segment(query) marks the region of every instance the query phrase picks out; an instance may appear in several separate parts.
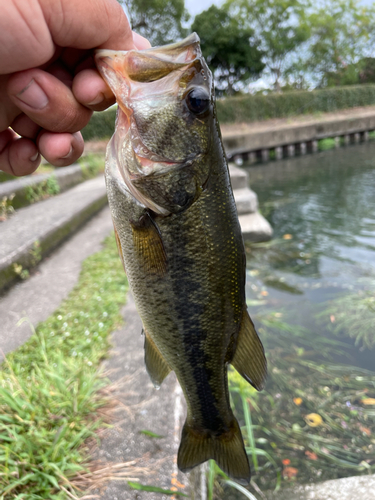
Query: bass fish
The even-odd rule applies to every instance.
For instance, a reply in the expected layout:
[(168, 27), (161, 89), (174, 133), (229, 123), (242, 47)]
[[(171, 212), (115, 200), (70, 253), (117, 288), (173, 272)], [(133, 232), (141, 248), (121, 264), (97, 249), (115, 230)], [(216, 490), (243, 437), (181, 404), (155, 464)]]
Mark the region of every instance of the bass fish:
[(249, 484), (250, 468), (239, 425), (230, 407), (227, 376), (228, 363), (259, 391), (263, 386), (267, 370), (263, 347), (247, 311), (245, 296), (245, 251), (216, 113), (212, 75), (202, 55), (198, 36), (194, 33), (181, 42), (139, 51), (121, 51), (97, 50), (96, 63), (101, 74), (116, 96), (118, 107), (115, 132), (107, 147), (105, 178), (117, 244), (143, 326), (145, 337), (145, 364), (153, 384), (158, 388), (170, 371), (174, 371), (182, 388), (187, 404), (187, 418), (183, 428), (178, 455), (178, 468), (185, 473), (212, 457), (228, 476), (241, 483)]

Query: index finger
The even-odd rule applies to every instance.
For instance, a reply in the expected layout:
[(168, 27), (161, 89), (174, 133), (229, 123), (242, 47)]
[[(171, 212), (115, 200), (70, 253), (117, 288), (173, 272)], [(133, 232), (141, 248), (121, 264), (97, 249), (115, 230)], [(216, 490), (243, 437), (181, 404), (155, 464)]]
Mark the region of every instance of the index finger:
[(53, 0), (40, 0), (40, 5), (53, 40), (55, 44), (64, 47), (72, 47), (80, 49), (105, 48), (119, 50), (127, 50), (135, 48), (131, 29), (127, 18), (120, 4), (115, 0), (79, 0), (61, 0), (57, 2)]

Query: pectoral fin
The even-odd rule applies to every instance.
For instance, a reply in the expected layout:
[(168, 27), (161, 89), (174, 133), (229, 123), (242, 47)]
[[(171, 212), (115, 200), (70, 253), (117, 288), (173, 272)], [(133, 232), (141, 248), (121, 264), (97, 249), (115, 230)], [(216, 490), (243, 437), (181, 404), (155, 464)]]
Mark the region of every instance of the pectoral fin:
[(139, 262), (145, 272), (150, 275), (163, 276), (167, 271), (167, 260), (164, 247), (159, 230), (153, 221), (150, 215), (146, 212), (139, 220), (135, 222), (131, 221), (134, 243)]
[(234, 356), (230, 362), (235, 369), (252, 385), (259, 391), (263, 388), (267, 373), (267, 364), (262, 343), (261, 342), (256, 331), (253, 323), (246, 309), (244, 311), (242, 321), (237, 341), (237, 344)]
[(155, 387), (159, 389), (163, 381), (168, 374), (171, 370), (167, 363), (163, 357), (155, 344), (145, 330), (145, 363), (147, 371)]
[(114, 225), (114, 229), (116, 244), (117, 244), (118, 252), (122, 262), (125, 272), (126, 273), (125, 263), (124, 260), (121, 244), (120, 239), (116, 228)]

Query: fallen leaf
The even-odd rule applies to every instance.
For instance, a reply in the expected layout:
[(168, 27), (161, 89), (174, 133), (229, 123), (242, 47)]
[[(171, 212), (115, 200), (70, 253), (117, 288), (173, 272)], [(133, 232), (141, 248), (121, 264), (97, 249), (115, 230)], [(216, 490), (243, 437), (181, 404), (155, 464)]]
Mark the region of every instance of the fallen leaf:
[(316, 427), (322, 425), (323, 421), (322, 417), (319, 414), (313, 413), (306, 415), (305, 418), (306, 423), (311, 427)]
[(299, 470), (293, 467), (285, 467), (283, 470), (283, 477), (286, 478), (291, 479), (297, 476)]
[(371, 434), (371, 430), (368, 428), (361, 425), (359, 425), (359, 429), (368, 436), (372, 435)]
[(361, 401), (364, 405), (375, 405), (375, 398), (366, 398)]
[(315, 452), (311, 452), (307, 450), (306, 452), (305, 450), (305, 454), (309, 459), (314, 460), (318, 460), (318, 457), (316, 453)]
[(284, 234), (283, 237), (283, 239), (288, 240), (292, 239), (293, 237), (293, 235), (289, 234)]
[(298, 406), (300, 406), (301, 405), (303, 400), (302, 399), (301, 397), (295, 397), (297, 398), (293, 398), (293, 402)]

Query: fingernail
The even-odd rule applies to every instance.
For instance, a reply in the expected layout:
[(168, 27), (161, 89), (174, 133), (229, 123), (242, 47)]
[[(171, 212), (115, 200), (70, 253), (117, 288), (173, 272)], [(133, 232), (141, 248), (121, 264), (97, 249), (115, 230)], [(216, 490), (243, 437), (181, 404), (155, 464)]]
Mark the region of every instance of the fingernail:
[(102, 102), (103, 102), (104, 98), (103, 94), (99, 94), (99, 96), (91, 102), (86, 105), (89, 106), (90, 106), (98, 104)]
[(72, 153), (73, 149), (72, 145), (70, 148), (70, 150), (68, 154), (60, 158), (64, 159), (68, 158)]
[(36, 153), (36, 154), (31, 157), (30, 156), (30, 161), (33, 162), (37, 160), (39, 156), (39, 152)]
[(24, 103), (31, 107), (35, 109), (41, 109), (45, 107), (48, 103), (48, 98), (40, 86), (36, 83), (33, 78), (28, 85), (19, 93), (17, 94), (17, 98)]

